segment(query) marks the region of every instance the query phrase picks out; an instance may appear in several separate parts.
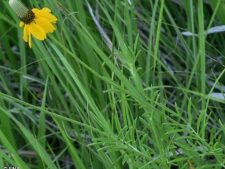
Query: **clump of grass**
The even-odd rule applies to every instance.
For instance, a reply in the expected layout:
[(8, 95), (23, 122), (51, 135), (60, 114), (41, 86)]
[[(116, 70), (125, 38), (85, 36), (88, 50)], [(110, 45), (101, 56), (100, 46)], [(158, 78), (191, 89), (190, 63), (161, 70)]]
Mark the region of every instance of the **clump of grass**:
[[(31, 49), (25, 45), (22, 39), (22, 31), (18, 26), (19, 20), (11, 10), (7, 1), (2, 2), (0, 17), (0, 60), (1, 64), (0, 79), (0, 168), (4, 166), (17, 166), (24, 169), (29, 168), (77, 168), (81, 169), (90, 168), (138, 169), (161, 168), (167, 169), (180, 168), (203, 168), (225, 168), (225, 146), (224, 85), (224, 67), (223, 63), (225, 42), (222, 33), (206, 35), (206, 29), (218, 25), (222, 25), (224, 21), (223, 9), (224, 5), (221, 0), (216, 0), (207, 2), (190, 0), (180, 1), (133, 1), (119, 0), (111, 1), (101, 0), (97, 1), (47, 0), (41, 2), (34, 0), (25, 3), (31, 7), (49, 7), (58, 18), (57, 29), (44, 43), (35, 40)], [(184, 36), (183, 32), (191, 32), (193, 36)]]

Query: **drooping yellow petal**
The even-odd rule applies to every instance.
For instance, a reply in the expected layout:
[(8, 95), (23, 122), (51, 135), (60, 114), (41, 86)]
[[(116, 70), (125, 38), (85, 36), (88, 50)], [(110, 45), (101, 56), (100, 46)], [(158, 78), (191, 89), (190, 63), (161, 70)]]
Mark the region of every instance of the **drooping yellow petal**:
[(31, 34), (30, 31), (28, 35), (29, 39), (28, 43), (30, 48), (32, 47), (32, 45)]
[(24, 27), (23, 36), (23, 40), (26, 42), (28, 42), (28, 37), (30, 33), (29, 26), (30, 25), (25, 25)]
[(22, 27), (25, 25), (24, 22), (20, 21), (19, 26)]
[(49, 20), (45, 18), (42, 17), (40, 18), (35, 19), (36, 24), (37, 24), (42, 27), (42, 30), (43, 28), (45, 32), (48, 33), (52, 33), (55, 29), (55, 28), (51, 22), (49, 22)]
[(37, 24), (33, 22), (29, 24), (30, 32), (36, 39), (40, 40), (44, 40), (46, 37), (46, 33), (42, 27)]

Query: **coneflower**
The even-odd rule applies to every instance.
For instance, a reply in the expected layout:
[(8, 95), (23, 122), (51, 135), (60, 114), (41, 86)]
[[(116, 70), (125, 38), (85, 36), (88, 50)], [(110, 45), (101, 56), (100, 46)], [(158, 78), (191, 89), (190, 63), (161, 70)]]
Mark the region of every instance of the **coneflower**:
[(35, 37), (37, 39), (42, 41), (46, 39), (48, 33), (50, 33), (54, 32), (55, 29), (54, 24), (56, 23), (57, 19), (51, 12), (51, 10), (45, 7), (46, 8), (39, 9), (35, 8), (31, 9), (28, 9), (23, 3), (18, 0), (9, 0), (9, 4), (10, 6), (20, 19), (21, 20), (20, 25), (20, 27), (24, 28), (23, 36), (23, 40), (26, 42), (28, 42), (30, 49), (32, 46), (31, 36)]

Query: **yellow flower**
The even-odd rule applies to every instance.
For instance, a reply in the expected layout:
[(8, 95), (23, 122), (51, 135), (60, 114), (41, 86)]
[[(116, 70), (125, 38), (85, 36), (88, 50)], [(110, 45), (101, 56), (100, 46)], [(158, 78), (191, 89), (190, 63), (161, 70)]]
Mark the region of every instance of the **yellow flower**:
[(46, 8), (40, 9), (34, 8), (31, 10), (27, 9), (22, 3), (16, 0), (10, 0), (9, 3), (12, 8), (17, 14), (20, 18), (21, 22), (20, 23), (20, 27), (24, 28), (23, 36), (23, 40), (26, 42), (28, 42), (30, 49), (32, 46), (31, 38), (32, 36), (35, 37), (37, 39), (42, 41), (46, 39), (48, 33), (50, 33), (54, 32), (55, 29), (54, 24), (56, 23), (57, 19), (51, 12), (51, 10), (45, 7)]
[(47, 35), (47, 33), (52, 33), (55, 29), (54, 25), (52, 24), (56, 23), (57, 19), (54, 15), (52, 15), (50, 10), (47, 8), (39, 9), (35, 8), (31, 10), (29, 10), (27, 15), (29, 15), (33, 18), (28, 22), (25, 21), (28, 21), (22, 18), (20, 23), (20, 27), (24, 27), (23, 38), (24, 41), (29, 43), (30, 49), (32, 45), (31, 40), (31, 35), (35, 37), (37, 39), (42, 41), (42, 40), (46, 39)]

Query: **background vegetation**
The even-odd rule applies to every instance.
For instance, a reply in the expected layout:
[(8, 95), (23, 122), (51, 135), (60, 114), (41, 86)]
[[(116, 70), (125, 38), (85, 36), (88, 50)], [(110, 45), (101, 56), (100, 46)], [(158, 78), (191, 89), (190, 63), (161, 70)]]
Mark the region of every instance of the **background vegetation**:
[(94, 169), (188, 169), (216, 169), (225, 168), (225, 152), (224, 69), (225, 40), (223, 32), (208, 34), (206, 30), (212, 27), (225, 24), (225, 3), (221, 0), (210, 0), (206, 2), (202, 0), (100, 0), (93, 1), (77, 0), (35, 0), (23, 1), (28, 7), (49, 7), (58, 18), (57, 29), (44, 43), (33, 39), (33, 46), (31, 50), (22, 40), (22, 29), (18, 27), (19, 20), (10, 8), (7, 0), (1, 1), (0, 24), (0, 133), (0, 169), (4, 166), (17, 166), (23, 169), (59, 168)]

